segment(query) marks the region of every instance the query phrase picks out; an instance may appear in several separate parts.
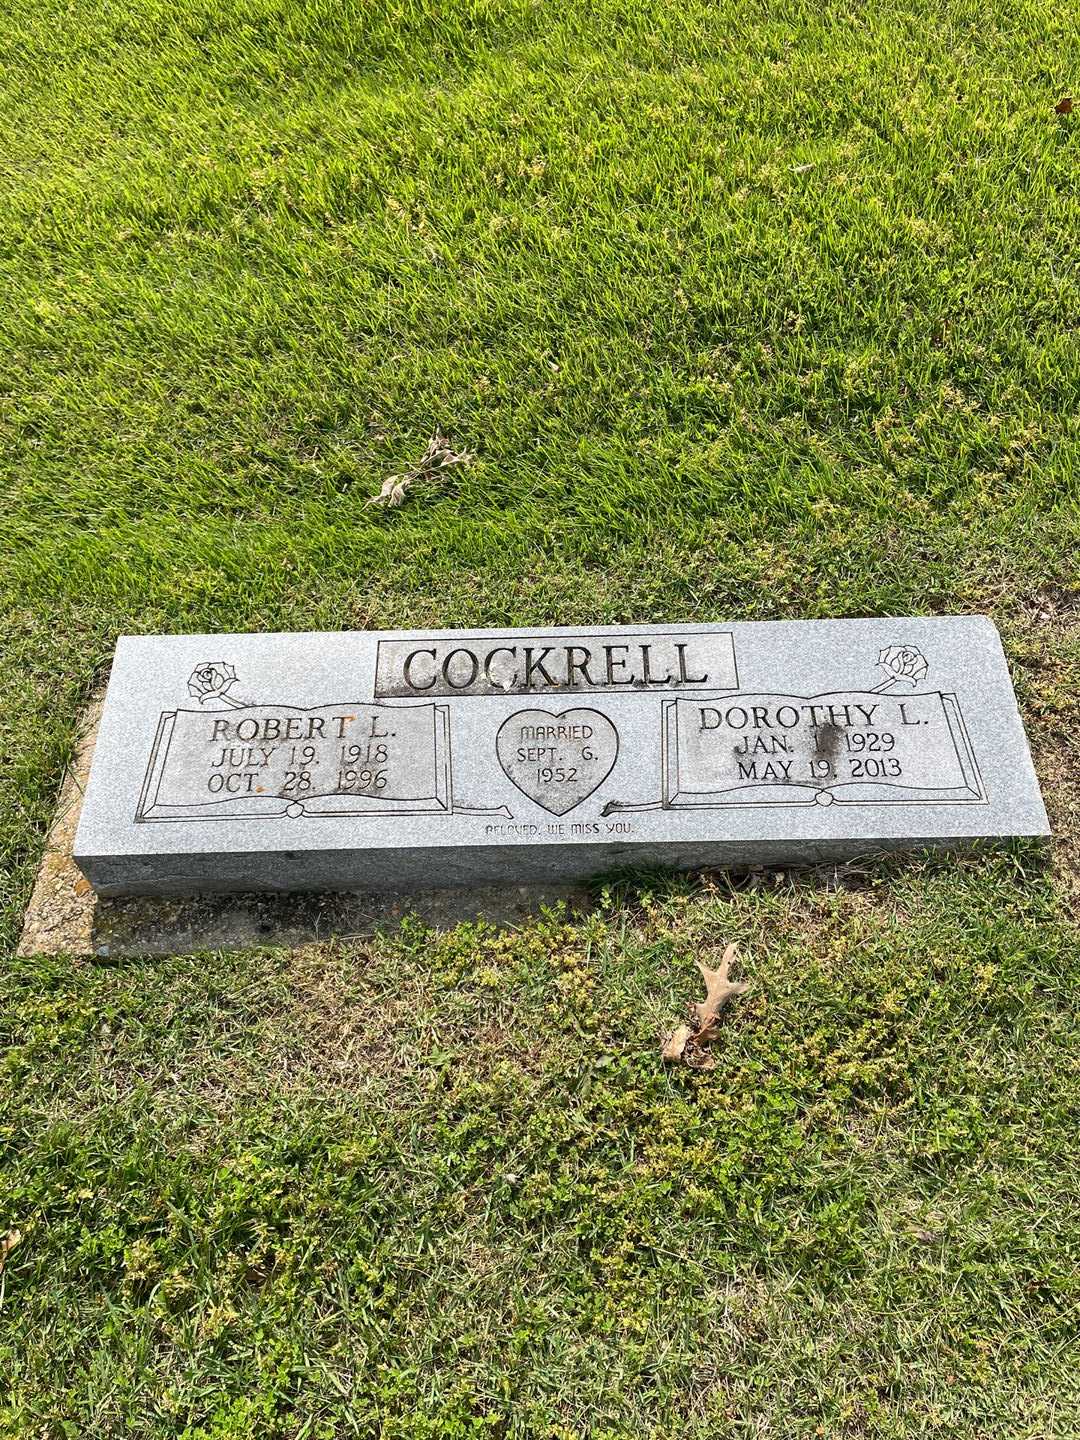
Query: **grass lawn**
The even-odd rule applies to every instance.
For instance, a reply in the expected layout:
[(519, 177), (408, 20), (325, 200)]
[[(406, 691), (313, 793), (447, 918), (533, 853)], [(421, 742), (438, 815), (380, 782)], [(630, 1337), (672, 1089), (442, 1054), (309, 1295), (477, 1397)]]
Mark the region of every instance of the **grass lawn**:
[[(510, 935), (468, 927), (277, 951), (120, 963), (5, 959), (0, 980), (0, 1237), (20, 1233), (0, 1276), (0, 1436), (212, 1440), (507, 1437), (791, 1440), (795, 1437), (1073, 1437), (1079, 1432), (1080, 1160), (1080, 276), (1080, 117), (1054, 108), (1080, 81), (1080, 20), (1047, 0), (844, 5), (690, 0), (363, 0), (10, 0), (0, 48), (0, 240), (4, 286), (0, 388), (0, 943), (11, 954), (82, 705), (124, 631), (533, 624), (986, 611), (1000, 623), (1059, 841), (1050, 864), (1025, 849), (984, 859), (872, 863), (843, 877), (643, 878), (602, 892), (589, 917), (555, 914)], [(698, 991), (692, 961), (732, 939), (753, 987), (727, 1014), (714, 1073), (662, 1069), (657, 1039)], [(420, 455), (436, 428), (477, 457), (385, 511), (365, 502)]]

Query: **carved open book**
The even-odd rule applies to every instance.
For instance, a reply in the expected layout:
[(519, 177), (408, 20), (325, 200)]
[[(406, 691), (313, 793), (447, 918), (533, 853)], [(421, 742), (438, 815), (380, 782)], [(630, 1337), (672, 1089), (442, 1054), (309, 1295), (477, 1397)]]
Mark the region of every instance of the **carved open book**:
[(716, 699), (663, 700), (661, 722), (662, 792), (660, 800), (642, 805), (611, 801), (605, 813), (646, 809), (695, 809), (734, 806), (985, 803), (986, 794), (955, 693), (935, 692), (900, 695), (868, 691), (843, 691), (807, 696), (773, 693), (738, 694)]
[(252, 705), (223, 710), (178, 709), (161, 713), (135, 817), (137, 821), (288, 816), (328, 816), (447, 813), (453, 809), (448, 708), (438, 704), (395, 706), (345, 703), (308, 709), (279, 705)]

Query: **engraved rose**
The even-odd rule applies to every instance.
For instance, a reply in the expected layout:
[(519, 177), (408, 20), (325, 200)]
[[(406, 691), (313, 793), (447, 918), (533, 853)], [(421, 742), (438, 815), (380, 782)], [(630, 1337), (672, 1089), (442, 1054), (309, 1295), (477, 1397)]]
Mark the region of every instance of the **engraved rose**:
[(226, 694), (238, 678), (234, 667), (224, 662), (200, 662), (190, 675), (188, 682), (189, 694), (198, 700), (201, 706), (210, 701), (217, 701), (234, 708), (242, 708), (244, 702), (235, 699)]
[(878, 665), (887, 673), (888, 679), (876, 688), (879, 692), (885, 690), (902, 681), (914, 686), (926, 678), (929, 666), (925, 657), (918, 648), (906, 645), (892, 645), (879, 651)]

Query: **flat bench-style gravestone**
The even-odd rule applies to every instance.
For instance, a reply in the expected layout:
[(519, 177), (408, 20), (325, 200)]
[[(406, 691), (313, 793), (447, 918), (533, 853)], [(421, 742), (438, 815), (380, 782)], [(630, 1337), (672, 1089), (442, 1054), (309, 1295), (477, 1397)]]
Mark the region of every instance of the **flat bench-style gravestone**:
[(368, 890), (569, 879), (632, 866), (715, 867), (842, 860), (873, 851), (975, 844), (1048, 834), (1048, 826), (996, 629), (983, 616), (537, 630), (122, 637), (118, 644), (73, 856), (95, 889), (106, 895), (291, 889)]

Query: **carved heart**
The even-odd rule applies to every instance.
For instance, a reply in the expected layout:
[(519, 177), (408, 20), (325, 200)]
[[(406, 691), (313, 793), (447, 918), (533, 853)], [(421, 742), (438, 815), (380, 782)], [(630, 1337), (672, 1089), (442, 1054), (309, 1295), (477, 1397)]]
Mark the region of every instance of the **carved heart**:
[(575, 708), (556, 714), (538, 709), (518, 711), (502, 723), (496, 738), (497, 759), (510, 780), (522, 793), (551, 814), (564, 815), (593, 793), (609, 775), (618, 756), (619, 740), (617, 729), (605, 715), (593, 709)]

